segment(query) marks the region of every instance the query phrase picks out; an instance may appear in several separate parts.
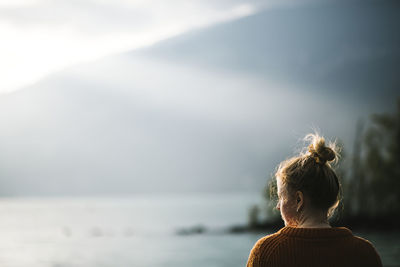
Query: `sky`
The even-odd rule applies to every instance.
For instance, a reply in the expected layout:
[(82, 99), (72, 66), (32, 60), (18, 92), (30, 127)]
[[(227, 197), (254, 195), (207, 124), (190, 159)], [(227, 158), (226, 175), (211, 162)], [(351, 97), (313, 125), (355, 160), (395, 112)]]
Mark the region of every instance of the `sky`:
[(198, 27), (205, 27), (220, 22), (234, 19), (252, 14), (262, 7), (273, 5), (274, 1), (263, 2), (257, 1), (229, 1), (171, 0), (167, 1), (159, 0), (78, 0), (0, 0), (0, 7), (0, 71), (2, 78), (0, 82), (0, 94), (11, 92), (33, 84), (49, 74), (69, 66), (97, 59), (112, 54), (150, 45), (160, 40), (177, 35)]
[(395, 2), (345, 2), (313, 3), (297, 6), (291, 2), (228, 0), (222, 1), (127, 1), (26, 1), (0, 2), (0, 29), (5, 41), (0, 42), (0, 70), (4, 75), (0, 82), (0, 195), (48, 195), (125, 194), (145, 192), (246, 191), (260, 191), (278, 163), (290, 155), (304, 136), (316, 129), (326, 137), (344, 141), (346, 154), (351, 148), (359, 118), (367, 118), (371, 113), (389, 111), (397, 94), (400, 38), (395, 32), (399, 17)]

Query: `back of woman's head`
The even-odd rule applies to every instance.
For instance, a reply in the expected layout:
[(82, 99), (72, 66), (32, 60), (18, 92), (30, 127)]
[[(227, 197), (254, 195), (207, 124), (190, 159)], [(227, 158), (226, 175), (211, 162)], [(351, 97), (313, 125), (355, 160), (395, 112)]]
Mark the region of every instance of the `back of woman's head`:
[(326, 144), (325, 139), (317, 134), (308, 134), (305, 139), (309, 142), (308, 149), (297, 156), (284, 161), (280, 164), (275, 175), (277, 179), (281, 179), (282, 184), (284, 184), (289, 193), (300, 191), (310, 199), (311, 208), (316, 210), (328, 212), (329, 217), (338, 205), (340, 200), (340, 184), (336, 174), (329, 162), (337, 159), (339, 155), (337, 150), (335, 144)]

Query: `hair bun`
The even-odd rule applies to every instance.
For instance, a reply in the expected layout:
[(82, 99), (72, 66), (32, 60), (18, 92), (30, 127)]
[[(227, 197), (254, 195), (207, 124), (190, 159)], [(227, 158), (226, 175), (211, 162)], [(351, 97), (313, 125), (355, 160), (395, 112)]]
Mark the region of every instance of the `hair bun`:
[(321, 137), (316, 134), (310, 134), (306, 136), (306, 139), (310, 139), (311, 140), (311, 144), (309, 145), (308, 150), (311, 154), (312, 157), (314, 157), (317, 163), (324, 164), (328, 161), (332, 161), (336, 159), (337, 154), (334, 149), (325, 145), (325, 138)]

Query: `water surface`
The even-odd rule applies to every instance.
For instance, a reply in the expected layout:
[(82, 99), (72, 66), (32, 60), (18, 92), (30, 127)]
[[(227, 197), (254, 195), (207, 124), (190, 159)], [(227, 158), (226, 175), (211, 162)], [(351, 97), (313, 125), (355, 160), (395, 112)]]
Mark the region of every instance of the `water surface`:
[[(0, 198), (0, 266), (9, 267), (116, 267), (133, 266), (137, 267), (186, 266), (225, 266), (233, 267), (245, 266), (250, 249), (259, 238), (270, 233), (248, 234), (229, 234), (218, 231), (233, 225), (246, 223), (249, 206), (260, 203), (261, 199), (258, 194), (236, 194), (151, 195), (111, 198)], [(377, 232), (354, 233), (372, 241), (383, 259), (385, 266), (400, 266), (400, 233), (396, 232), (377, 233)], [(204, 234), (184, 235), (176, 235), (177, 229), (200, 226), (212, 230)]]

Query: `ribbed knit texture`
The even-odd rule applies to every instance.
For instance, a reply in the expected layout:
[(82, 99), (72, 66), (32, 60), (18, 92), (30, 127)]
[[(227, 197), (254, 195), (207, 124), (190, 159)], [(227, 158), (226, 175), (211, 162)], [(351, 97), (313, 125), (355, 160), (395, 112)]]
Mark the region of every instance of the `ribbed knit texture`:
[(285, 227), (274, 234), (266, 236), (257, 241), (250, 253), (250, 255), (247, 263), (247, 267), (272, 267), (277, 266), (284, 267), (295, 266), (306, 267), (323, 266), (328, 267), (339, 266), (343, 267), (352, 266), (366, 266), (377, 267), (382, 266), (381, 259), (372, 244), (367, 240), (353, 235), (351, 231), (345, 227), (331, 228), (303, 228)]

